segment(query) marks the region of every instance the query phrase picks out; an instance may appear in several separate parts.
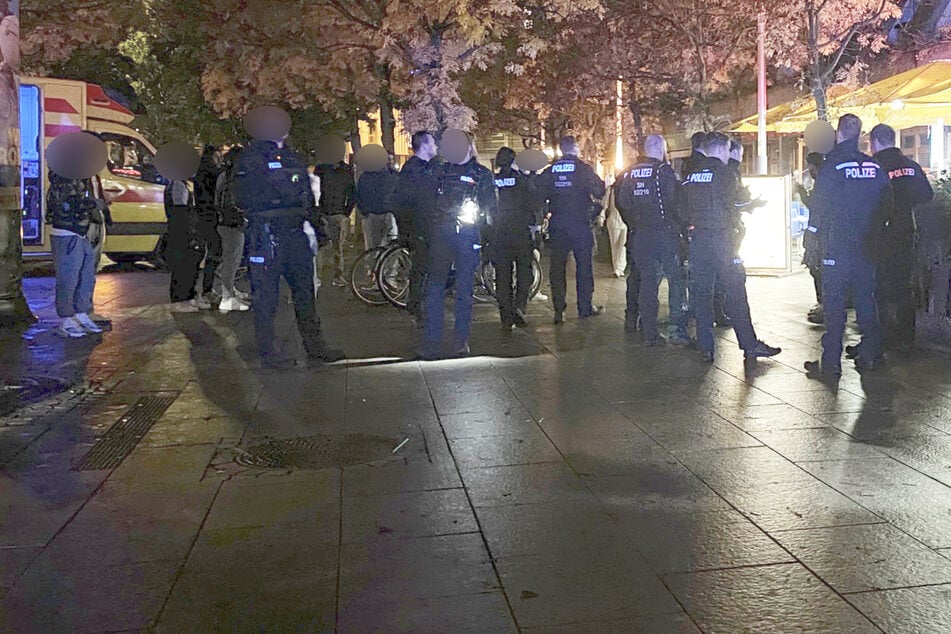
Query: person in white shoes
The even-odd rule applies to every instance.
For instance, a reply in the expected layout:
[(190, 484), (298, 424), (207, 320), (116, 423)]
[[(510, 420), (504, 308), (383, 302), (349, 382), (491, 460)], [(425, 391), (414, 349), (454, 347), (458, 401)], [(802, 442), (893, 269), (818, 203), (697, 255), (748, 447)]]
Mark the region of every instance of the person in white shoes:
[(224, 158), (224, 166), (216, 181), (215, 204), (218, 221), (217, 230), (222, 240), (222, 261), (216, 272), (216, 287), (222, 299), (218, 307), (220, 312), (247, 311), (250, 307), (235, 287), (235, 277), (241, 262), (245, 241), (245, 230), (247, 223), (244, 211), (235, 204), (233, 188), (234, 174), (234, 165), (241, 149), (236, 147), (228, 151)]
[(46, 221), (51, 224), (51, 241), (56, 280), (55, 301), (57, 314), (60, 319), (59, 334), (71, 338), (101, 333), (103, 329), (89, 316), (93, 306), (93, 295), (95, 286), (96, 258), (94, 249), (87, 237), (91, 224), (104, 221), (105, 202), (96, 196), (90, 179), (67, 179), (50, 170), (49, 179), (50, 185), (47, 196)]

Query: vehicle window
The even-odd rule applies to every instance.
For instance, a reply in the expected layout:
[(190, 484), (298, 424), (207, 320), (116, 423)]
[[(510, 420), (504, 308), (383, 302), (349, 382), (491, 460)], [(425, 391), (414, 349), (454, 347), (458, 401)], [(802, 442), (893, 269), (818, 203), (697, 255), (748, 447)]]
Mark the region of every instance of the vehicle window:
[(111, 133), (103, 133), (102, 138), (107, 147), (108, 159), (107, 165), (110, 172), (117, 176), (142, 180), (149, 182), (159, 182), (160, 178), (154, 169), (154, 156), (150, 150), (138, 140), (127, 136)]

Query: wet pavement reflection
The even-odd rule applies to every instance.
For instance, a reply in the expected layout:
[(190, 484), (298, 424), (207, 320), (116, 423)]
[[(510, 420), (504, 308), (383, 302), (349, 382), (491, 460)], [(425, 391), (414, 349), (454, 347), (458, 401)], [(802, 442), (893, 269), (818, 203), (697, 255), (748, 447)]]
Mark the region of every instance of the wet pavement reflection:
[[(927, 347), (893, 359), (883, 371), (862, 376), (849, 367), (835, 386), (806, 379), (801, 363), (817, 357), (820, 329), (806, 322), (812, 284), (807, 275), (748, 281), (753, 315), (759, 335), (784, 349), (777, 358), (745, 365), (732, 331), (719, 330), (717, 361), (704, 365), (691, 350), (644, 347), (637, 336), (623, 333), (623, 281), (599, 277), (596, 299), (609, 307), (605, 317), (553, 327), (549, 305), (532, 302), (529, 329), (502, 334), (491, 306), (477, 306), (469, 359), (415, 362), (413, 322), (392, 308), (359, 305), (345, 291), (326, 284), (319, 299), (328, 338), (345, 349), (352, 360), (317, 369), (261, 370), (254, 363), (251, 315), (247, 313), (172, 315), (164, 303), (168, 274), (141, 266), (109, 268), (99, 275), (95, 310), (113, 321), (110, 333), (72, 341), (55, 336), (51, 276), (30, 277), (25, 289), (40, 320), (23, 335), (0, 334), (0, 631), (153, 631), (740, 632), (951, 632), (951, 354)], [(256, 445), (312, 447), (328, 436), (351, 443), (374, 437), (379, 460), (324, 469), (255, 468), (246, 451)], [(118, 467), (98, 468), (83, 457), (115, 439), (112, 427), (160, 395), (168, 395), (129, 447), (116, 445)], [(303, 356), (289, 306), (283, 304), (276, 324), (285, 353)]]

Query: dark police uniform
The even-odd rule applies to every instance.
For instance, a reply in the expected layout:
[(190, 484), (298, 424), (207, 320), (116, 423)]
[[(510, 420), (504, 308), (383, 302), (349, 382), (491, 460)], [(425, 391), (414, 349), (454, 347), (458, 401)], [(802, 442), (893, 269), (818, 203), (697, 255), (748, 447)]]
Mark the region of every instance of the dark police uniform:
[(885, 171), (891, 182), (894, 198), (894, 213), (883, 231), (877, 273), (878, 297), (883, 336), (885, 345), (908, 346), (913, 344), (915, 335), (916, 305), (912, 284), (915, 255), (916, 222), (914, 216), (914, 207), (933, 199), (934, 192), (919, 164), (903, 155), (898, 148), (889, 148), (876, 153), (873, 158)]
[(297, 322), (308, 357), (314, 359), (339, 358), (340, 352), (328, 350), (323, 339), (315, 304), (312, 256), (303, 225), (308, 220), (316, 227), (315, 203), (311, 189), (306, 164), (298, 154), (286, 147), (282, 148), (270, 141), (255, 141), (240, 155), (235, 170), (235, 203), (248, 213), (249, 258), (254, 304), (254, 316), (256, 340), (259, 353), (265, 360), (272, 357), (274, 333), (273, 323), (278, 301), (280, 277), (284, 277), (292, 292)]
[(389, 205), (395, 212), (401, 240), (411, 245), (412, 265), (407, 306), (407, 310), (418, 318), (422, 318), (422, 299), (425, 292), (426, 271), (429, 260), (429, 237), (430, 225), (436, 214), (436, 193), (437, 187), (432, 173), (437, 164), (433, 161), (425, 161), (413, 155), (403, 166), (397, 176), (392, 201)]
[(569, 252), (573, 252), (576, 263), (576, 286), (579, 317), (586, 317), (593, 314), (592, 297), (594, 288), (593, 269), (593, 238), (590, 225), (601, 209), (593, 206), (605, 196), (605, 184), (590, 166), (573, 155), (568, 155), (554, 162), (539, 177), (539, 188), (548, 200), (550, 213), (549, 230), (551, 246), (550, 277), (554, 309), (558, 314), (566, 309), (566, 263)]
[(430, 250), (424, 307), (424, 325), (420, 353), (423, 358), (440, 356), (444, 322), (444, 303), (450, 271), (455, 270), (455, 318), (453, 344), (453, 353), (467, 355), (472, 311), (474, 275), (480, 261), (481, 249), (481, 227), (486, 216), (497, 215), (497, 197), (492, 173), (473, 158), (461, 165), (447, 163), (433, 167), (433, 176), (436, 187), (436, 214), (432, 219), (429, 232)]
[[(541, 223), (532, 204), (533, 184), (527, 176), (509, 166), (498, 170), (495, 176), (495, 185), (498, 191), (498, 213), (489, 219), (492, 226), (492, 257), (496, 272), (496, 292), (502, 324), (508, 326), (524, 322), (524, 317), (516, 311), (524, 311), (532, 284), (533, 239), (531, 227)], [(515, 286), (513, 295), (512, 267), (515, 267)]]
[(733, 169), (716, 157), (699, 157), (692, 173), (686, 175), (683, 187), (689, 222), (693, 227), (690, 249), (691, 284), (690, 295), (697, 323), (697, 340), (700, 350), (707, 355), (712, 355), (714, 348), (713, 328), (714, 324), (713, 298), (714, 288), (717, 284), (722, 285), (725, 311), (729, 314), (741, 349), (749, 356), (754, 356), (759, 344), (752, 324), (745, 285), (746, 275), (742, 260), (736, 255), (735, 236), (742, 204), (738, 204), (742, 197), (741, 185)]
[(616, 186), (616, 205), (629, 229), (629, 241), (633, 241), (633, 265), (640, 273), (639, 299), (632, 297), (632, 283), (628, 283), (628, 313), (640, 311), (644, 332), (649, 343), (656, 343), (659, 337), (657, 324), (658, 290), (661, 272), (668, 278), (669, 291), (668, 296), (670, 319), (676, 330), (676, 338), (686, 342), (686, 321), (683, 307), (685, 300), (685, 284), (680, 261), (680, 236), (682, 232), (680, 181), (669, 164), (654, 158), (648, 158), (623, 173)]
[(859, 367), (868, 367), (877, 363), (881, 355), (881, 334), (875, 295), (876, 288), (874, 250), (880, 239), (883, 225), (891, 214), (893, 203), (891, 188), (885, 170), (868, 156), (858, 150), (858, 140), (849, 140), (834, 146), (818, 176), (811, 201), (820, 214), (816, 234), (823, 257), (822, 279), (826, 332), (822, 339), (823, 351), (819, 369), (826, 374), (840, 374), (841, 368), (842, 340), (845, 328), (847, 294), (852, 291), (857, 320), (862, 334), (862, 341), (857, 351), (856, 362)]

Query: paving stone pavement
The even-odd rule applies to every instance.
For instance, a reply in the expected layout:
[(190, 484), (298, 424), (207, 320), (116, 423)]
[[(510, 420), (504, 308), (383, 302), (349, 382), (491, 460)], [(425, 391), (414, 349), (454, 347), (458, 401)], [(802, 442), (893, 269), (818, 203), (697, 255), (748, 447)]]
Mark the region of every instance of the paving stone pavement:
[[(32, 307), (44, 319), (21, 339), (2, 334), (1, 374), (8, 383), (43, 377), (51, 386), (46, 397), (0, 417), (0, 631), (7, 632), (290, 632), (951, 632), (951, 355), (925, 347), (866, 377), (848, 367), (836, 391), (804, 377), (801, 362), (817, 357), (820, 330), (803, 319), (812, 299), (808, 275), (748, 280), (753, 314), (760, 337), (785, 349), (780, 356), (746, 367), (731, 331), (720, 330), (716, 364), (702, 364), (692, 350), (647, 348), (623, 330), (623, 284), (599, 264), (597, 299), (609, 307), (605, 317), (553, 326), (548, 304), (532, 302), (529, 329), (503, 335), (491, 306), (477, 306), (470, 359), (422, 363), (411, 360), (416, 340), (411, 321), (393, 308), (361, 306), (346, 291), (325, 285), (319, 301), (329, 339), (349, 352), (348, 363), (279, 372), (254, 368), (249, 314), (170, 315), (164, 301), (168, 275), (145, 268), (108, 268), (98, 277), (97, 311), (114, 319), (111, 333), (73, 342), (52, 335), (51, 277), (26, 280)], [(319, 435), (364, 434), (375, 455), (340, 457), (343, 466), (312, 469), (253, 467), (258, 444)], [(110, 430), (156, 392), (174, 395), (116, 468), (75, 470), (89, 449), (118, 437)], [(282, 304), (278, 325), (285, 350), (300, 355), (289, 306)]]

